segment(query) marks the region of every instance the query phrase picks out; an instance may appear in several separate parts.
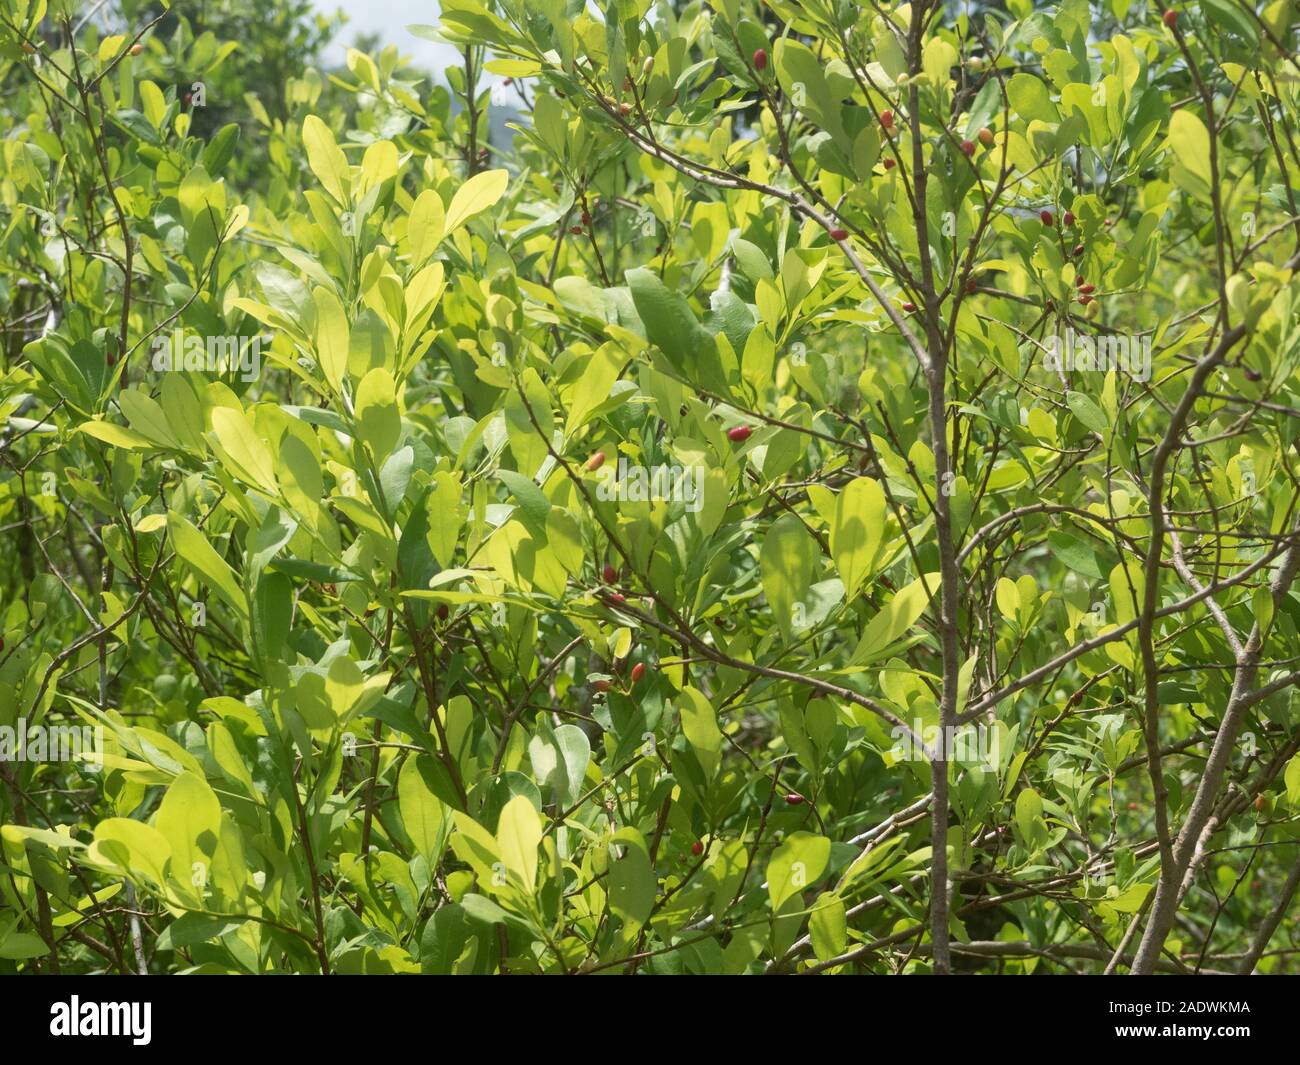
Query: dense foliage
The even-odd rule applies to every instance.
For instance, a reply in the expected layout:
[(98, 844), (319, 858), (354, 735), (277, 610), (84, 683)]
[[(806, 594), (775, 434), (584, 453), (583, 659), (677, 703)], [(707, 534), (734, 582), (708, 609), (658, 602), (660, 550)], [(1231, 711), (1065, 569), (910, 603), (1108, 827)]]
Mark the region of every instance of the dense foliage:
[[(1288, 0), (964, 5), (735, 0), (670, 5), (642, 0), (443, 0), (436, 25), (411, 29), (456, 47), (463, 63), (431, 78), (388, 49), (321, 70), (328, 25), (302, 4), (3, 0), (0, 24), (0, 960), (10, 971), (572, 973), (1293, 971), (1300, 815), (1300, 330), (1296, 6)], [(521, 109), (513, 145), (488, 144), (490, 79)]]

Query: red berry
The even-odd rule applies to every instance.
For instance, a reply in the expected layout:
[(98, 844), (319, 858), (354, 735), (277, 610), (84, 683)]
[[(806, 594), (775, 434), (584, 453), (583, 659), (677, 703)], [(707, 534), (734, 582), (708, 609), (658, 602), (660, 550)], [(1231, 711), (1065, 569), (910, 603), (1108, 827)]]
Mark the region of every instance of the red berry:
[(790, 805), (800, 805), (804, 803), (805, 799), (800, 793), (792, 792), (785, 796), (786, 803)]
[(633, 683), (639, 682), (644, 677), (646, 670), (645, 663), (639, 662), (632, 667), (630, 674), (630, 678)]
[(625, 117), (629, 115), (632, 109), (630, 104), (625, 102), (619, 104), (618, 110), (620, 115)]
[(767, 53), (765, 49), (760, 48), (753, 53), (752, 60), (753, 65), (756, 70), (761, 71), (766, 68), (768, 59)]
[(1254, 807), (1256, 811), (1264, 811), (1266, 806), (1266, 802), (1263, 795), (1257, 795), (1254, 801)]
[(830, 238), (836, 241), (843, 241), (849, 238), (848, 231), (842, 228), (835, 228), (830, 231)]
[(506, 87), (513, 85), (513, 80), (510, 76), (504, 79), (503, 83)]
[(696, 856), (703, 854), (704, 850), (704, 846), (702, 842), (696, 839), (691, 845), (691, 853)]
[(1247, 366), (1243, 366), (1242, 368), (1244, 376), (1250, 381), (1257, 382), (1262, 379), (1262, 374), (1259, 372)]
[(622, 594), (618, 592), (613, 592), (608, 596), (611, 600), (617, 603), (624, 604), (627, 602), (626, 597)]
[(880, 114), (880, 122), (883, 127), (887, 129), (891, 128), (893, 126), (894, 118), (892, 111), (888, 110), (883, 110)]
[(583, 226), (589, 226), (591, 223), (591, 217), (589, 213), (586, 209), (583, 209), (581, 213), (581, 221)]
[(1086, 295), (1081, 295), (1078, 300), (1079, 304), (1085, 306), (1092, 302), (1093, 297)]
[(973, 156), (976, 150), (976, 144), (968, 139), (961, 142), (961, 150), (968, 156)]
[(887, 157), (883, 160), (883, 164), (886, 170), (892, 169), (896, 164), (895, 158)]
[(909, 301), (905, 301), (901, 306), (903, 311), (907, 313), (912, 313), (916, 311), (916, 305)]
[(1176, 10), (1170, 9), (1164, 12), (1162, 19), (1165, 26), (1171, 29), (1175, 27), (1178, 20), (1178, 14)]
[(1138, 809), (1138, 804), (1135, 802), (1129, 802), (1127, 805), (1128, 810), (1132, 811)]
[(1040, 220), (1044, 226), (1052, 226), (1054, 221), (1052, 213), (1047, 210), (1040, 211)]
[(607, 564), (603, 567), (602, 576), (605, 583), (613, 584), (618, 576), (615, 569), (611, 564)]
[(977, 281), (973, 278), (968, 278), (964, 285), (966, 294), (974, 294), (977, 289)]
[(1079, 291), (1084, 294), (1091, 294), (1096, 290), (1094, 285), (1085, 283), (1079, 287)]
[(1081, 243), (1074, 245), (1072, 250), (1072, 254), (1075, 258), (1083, 255), (1085, 251), (1085, 246)]
[(448, 619), (450, 611), (448, 605), (444, 603), (439, 605), (436, 612), (439, 620), (444, 621)]
[(753, 431), (751, 427), (742, 425), (734, 427), (727, 432), (728, 438), (733, 442), (739, 443), (743, 442), (749, 438)]
[(114, 366), (116, 361), (115, 356), (111, 353), (106, 353), (106, 364), (110, 367)]
[(1106, 218), (1104, 221), (1104, 225), (1107, 227), (1110, 227), (1114, 225), (1114, 220), (1110, 218)]
[(1082, 288), (1086, 283), (1084, 276), (1081, 274), (1076, 277), (1076, 287)]
[(4, 639), (0, 636), (0, 653), (4, 652), (5, 646)]
[(993, 132), (987, 127), (982, 127), (978, 134), (979, 141), (986, 147), (992, 147), (996, 141)]
[(582, 225), (574, 225), (569, 228), (572, 235), (581, 235), (585, 232)]
[(605, 463), (605, 455), (603, 451), (596, 451), (585, 464), (585, 469), (591, 473), (597, 470)]
[(608, 692), (611, 686), (610, 682), (607, 680), (600, 679), (593, 681), (592, 686), (595, 691), (600, 692)]

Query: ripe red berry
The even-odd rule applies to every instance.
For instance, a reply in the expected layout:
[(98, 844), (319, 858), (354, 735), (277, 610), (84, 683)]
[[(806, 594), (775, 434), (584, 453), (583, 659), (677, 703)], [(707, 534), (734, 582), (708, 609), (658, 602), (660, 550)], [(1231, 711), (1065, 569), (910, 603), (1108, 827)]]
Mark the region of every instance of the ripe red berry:
[(617, 591), (610, 594), (609, 598), (616, 603), (625, 604), (627, 601), (625, 596)]
[(785, 796), (786, 803), (790, 805), (801, 805), (805, 800), (801, 794), (796, 792), (791, 792)]
[(1132, 811), (1138, 809), (1138, 804), (1135, 802), (1129, 802), (1127, 805), (1128, 810)]
[(575, 224), (570, 227), (571, 234), (576, 235), (582, 235), (584, 231), (583, 226), (578, 224)]
[(616, 580), (617, 576), (615, 568), (611, 564), (607, 564), (603, 567), (602, 576), (604, 582), (612, 584)]
[(753, 431), (751, 427), (742, 425), (734, 427), (727, 432), (728, 438), (733, 442), (739, 443), (743, 442), (749, 438)]
[(886, 170), (892, 169), (896, 164), (895, 158), (887, 157), (883, 160), (883, 164)]
[(968, 139), (961, 142), (961, 149), (968, 157), (973, 155), (976, 150), (976, 146), (974, 142)]
[(1079, 291), (1084, 294), (1091, 294), (1096, 290), (1094, 285), (1085, 283), (1079, 287)]
[(912, 313), (916, 311), (916, 305), (909, 301), (904, 301), (901, 306), (903, 311), (907, 313)]
[(1162, 20), (1165, 26), (1171, 29), (1175, 27), (1178, 20), (1178, 12), (1173, 9), (1168, 9), (1163, 13)]
[(592, 688), (598, 692), (608, 692), (611, 686), (608, 680), (599, 679), (592, 682)]
[(979, 130), (978, 136), (980, 143), (987, 147), (992, 147), (996, 141), (993, 132), (988, 127), (984, 127)]
[(691, 853), (696, 856), (703, 854), (704, 850), (704, 846), (702, 842), (696, 839), (691, 845)]
[(1076, 277), (1076, 286), (1081, 289), (1086, 283), (1085, 277), (1081, 274)]
[(973, 278), (968, 278), (964, 286), (966, 294), (974, 294), (977, 289), (977, 281)]
[(765, 49), (760, 48), (753, 53), (752, 60), (753, 65), (756, 70), (761, 71), (766, 68), (768, 57)]
[(605, 463), (605, 455), (603, 451), (596, 451), (588, 460), (585, 465), (585, 469), (591, 473), (597, 470)]
[(644, 663), (638, 661), (632, 668), (630, 674), (630, 678), (633, 683), (639, 682), (644, 676), (646, 672), (646, 667)]
[(1254, 801), (1254, 807), (1256, 811), (1263, 812), (1266, 806), (1266, 802), (1263, 795), (1257, 795)]
[(513, 84), (513, 78), (508, 77), (504, 79), (503, 84), (508, 87)]
[(830, 231), (830, 238), (836, 241), (843, 241), (849, 238), (848, 231), (842, 228), (835, 228)]
[(1085, 253), (1085, 248), (1084, 244), (1080, 243), (1074, 246), (1072, 250), (1072, 256), (1077, 257), (1081, 256)]
[(581, 221), (583, 226), (589, 226), (591, 223), (591, 217), (589, 213), (586, 209), (583, 209), (581, 213)]
[(887, 129), (892, 128), (894, 121), (894, 116), (891, 110), (883, 110), (880, 114), (880, 122), (883, 127)]
[(1040, 213), (1040, 220), (1044, 226), (1052, 226), (1054, 221), (1052, 213), (1047, 210), (1042, 210)]
[(1244, 376), (1250, 381), (1257, 382), (1262, 379), (1262, 374), (1259, 372), (1247, 366), (1243, 366), (1242, 368)]
[(439, 605), (436, 612), (437, 616), (440, 621), (446, 621), (448, 618), (450, 613), (448, 605), (444, 603)]
[(619, 104), (618, 109), (620, 115), (624, 117), (628, 116), (632, 110), (631, 105), (625, 102)]
[(1081, 295), (1078, 300), (1079, 304), (1085, 306), (1092, 302), (1093, 297), (1086, 295)]
[(1064, 225), (1071, 228), (1075, 222), (1075, 217), (1073, 213), (1067, 210), (1063, 216)]

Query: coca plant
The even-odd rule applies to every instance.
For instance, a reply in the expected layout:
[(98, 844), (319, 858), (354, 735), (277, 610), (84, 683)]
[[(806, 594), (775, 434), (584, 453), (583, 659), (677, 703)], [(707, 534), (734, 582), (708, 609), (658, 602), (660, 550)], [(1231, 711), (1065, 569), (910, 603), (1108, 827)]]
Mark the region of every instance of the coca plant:
[[(346, 71), (297, 70), (272, 116), (253, 94), (200, 137), (174, 78), (177, 56), (218, 65), (234, 49), (194, 32), (184, 5), (111, 34), (55, 1), (21, 0), (0, 18), (3, 375), (0, 379), (0, 525), (4, 531), (0, 724), (12, 732), (84, 725), (96, 739), (75, 757), (3, 759), (0, 957), (22, 971), (381, 972), (1285, 972), (1297, 880), (1300, 423), (1295, 5), (1231, 0), (1193, 6), (1014, 2), (973, 16), (953, 6), (762, 2), (607, 6), (444, 0), (437, 25), (411, 28), (461, 49), (448, 93), (388, 51), (349, 54)], [(488, 144), (487, 74), (521, 109), (512, 146)]]

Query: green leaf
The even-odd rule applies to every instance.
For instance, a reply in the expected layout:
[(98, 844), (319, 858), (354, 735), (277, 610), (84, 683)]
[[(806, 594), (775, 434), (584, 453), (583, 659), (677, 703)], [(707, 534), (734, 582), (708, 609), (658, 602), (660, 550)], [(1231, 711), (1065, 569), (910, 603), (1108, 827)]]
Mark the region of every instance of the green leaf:
[(1210, 198), (1210, 187), (1213, 180), (1210, 164), (1210, 137), (1206, 126), (1191, 108), (1184, 107), (1174, 112), (1169, 122), (1168, 143), (1175, 157), (1176, 163), (1171, 169), (1171, 175), (1176, 182), (1199, 200), (1207, 203)]
[(788, 899), (806, 890), (815, 884), (825, 870), (830, 856), (831, 841), (825, 837), (814, 833), (799, 831), (791, 834), (775, 849), (767, 867), (767, 885), (773, 911), (778, 911)]
[(656, 888), (656, 881), (644, 839), (636, 829), (626, 828), (615, 835), (615, 841), (623, 845), (623, 856), (613, 861), (609, 868), (609, 909), (624, 921), (623, 937), (625, 942), (631, 940), (653, 911)]
[(501, 813), (497, 833), (498, 846), (507, 870), (515, 876), (527, 894), (532, 895), (537, 883), (537, 848), (542, 838), (542, 831), (537, 811), (525, 796), (519, 795), (507, 802)]
[(192, 524), (175, 512), (169, 512), (168, 519), (169, 536), (178, 556), (192, 568), (204, 583), (208, 584), (222, 599), (244, 619), (248, 618), (248, 603), (233, 570), (212, 547), (205, 536)]
[(856, 478), (847, 485), (837, 498), (834, 517), (830, 532), (830, 545), (832, 556), (845, 588), (845, 599), (852, 599), (871, 572), (881, 546), (886, 520), (886, 501), (881, 485), (869, 478)]
[(1084, 394), (1074, 391), (1069, 391), (1066, 397), (1067, 404), (1074, 415), (1087, 427), (1100, 435), (1105, 439), (1108, 435), (1111, 425), (1105, 414), (1097, 403)]
[(375, 368), (365, 375), (358, 385), (355, 403), (355, 413), (361, 439), (368, 447), (377, 465), (382, 465), (396, 445), (401, 434), (401, 418), (396, 398), (396, 384), (391, 373), (387, 369)]
[(679, 371), (683, 372), (698, 359), (700, 353), (713, 347), (713, 338), (701, 325), (685, 300), (679, 294), (668, 289), (653, 271), (639, 267), (627, 271), (626, 276), (637, 311), (645, 327), (648, 339), (660, 348)]
[(397, 788), (399, 809), (404, 827), (418, 853), (422, 855), (432, 868), (441, 849), (447, 824), (446, 806), (439, 800), (424, 778), (420, 763), (425, 760), (424, 756), (407, 758), (400, 771)]
[(824, 892), (814, 903), (809, 918), (809, 930), (814, 952), (819, 961), (827, 961), (844, 952), (848, 942), (846, 910), (842, 899), (833, 892)]
[(331, 290), (318, 285), (312, 292), (316, 310), (316, 331), (315, 336), (318, 361), (326, 380), (336, 394), (342, 392), (342, 383), (347, 371), (350, 342), (350, 329), (344, 309), (336, 294)]
[(173, 886), (179, 886), (181, 893), (196, 899), (203, 899), (206, 886), (213, 880), (212, 862), (217, 851), (221, 830), (221, 808), (215, 793), (202, 777), (187, 771), (178, 775), (167, 790), (155, 816), (154, 826), (168, 843), (171, 853), (170, 878)]
[(688, 686), (682, 689), (679, 706), (679, 714), (683, 732), (707, 773), (715, 773), (720, 760), (720, 753), (723, 737), (718, 725), (716, 712), (710, 700), (701, 692), (693, 687)]
[(779, 626), (788, 639), (801, 627), (797, 613), (807, 614), (806, 598), (819, 551), (816, 543), (799, 518), (791, 514), (784, 514), (772, 523), (764, 538), (760, 554), (760, 567), (764, 592)]
[(333, 134), (325, 123), (315, 115), (308, 115), (303, 123), (302, 136), (310, 168), (326, 190), (340, 206), (345, 207), (350, 204), (350, 169), (345, 155), (338, 146)]
[(504, 168), (477, 173), (456, 191), (446, 212), (443, 233), (444, 237), (451, 234), (474, 215), (490, 208), (502, 198), (508, 186), (509, 174)]
[(854, 665), (864, 665), (876, 658), (907, 632), (926, 609), (930, 595), (939, 595), (939, 574), (931, 573), (924, 578), (913, 581), (898, 591), (867, 624), (851, 659)]

